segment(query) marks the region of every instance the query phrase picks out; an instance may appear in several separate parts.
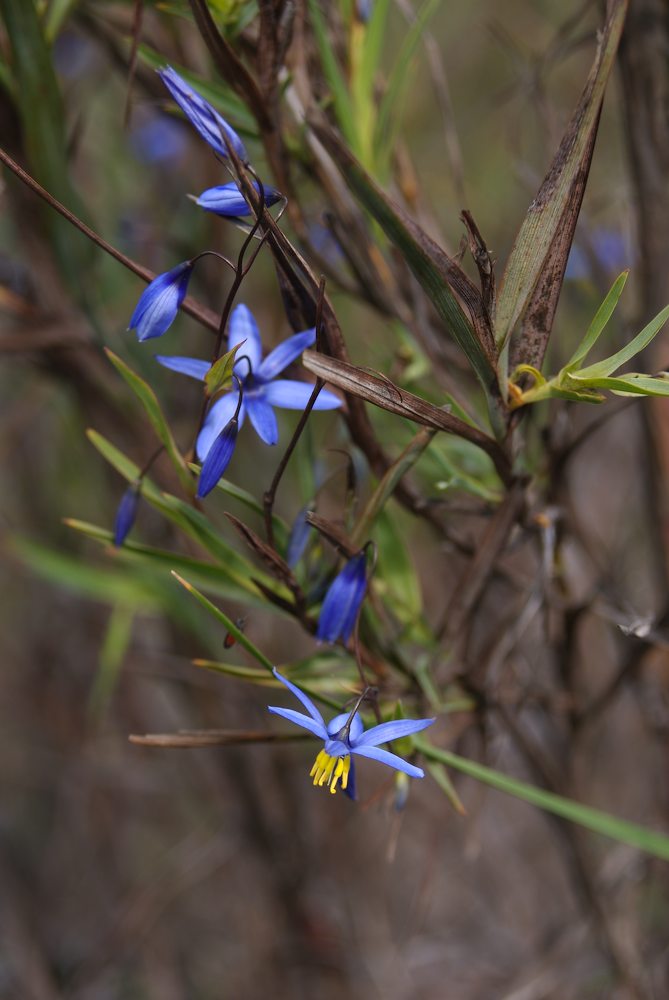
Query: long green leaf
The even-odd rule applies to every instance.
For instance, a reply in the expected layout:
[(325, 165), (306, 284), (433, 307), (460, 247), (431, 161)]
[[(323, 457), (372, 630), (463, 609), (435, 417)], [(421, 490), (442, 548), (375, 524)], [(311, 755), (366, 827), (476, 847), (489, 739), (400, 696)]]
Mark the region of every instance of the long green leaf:
[[(584, 383), (588, 387), (592, 387), (596, 389), (607, 389), (621, 395), (669, 396), (669, 380), (636, 373), (632, 373), (619, 377), (601, 377), (590, 378)], [(570, 377), (575, 383), (576, 380)]]
[(379, 110), (376, 131), (376, 141), (383, 146), (386, 159), (393, 146), (401, 120), (399, 109), (402, 99), (402, 95), (410, 79), (411, 61), (428, 23), (439, 7), (441, 0), (426, 0), (406, 35), (396, 62), (391, 74), (388, 87), (383, 97)]
[(110, 360), (141, 402), (152, 425), (159, 439), (162, 443), (176, 471), (183, 488), (189, 496), (193, 496), (195, 491), (194, 480), (190, 473), (183, 457), (177, 446), (153, 389), (120, 358), (106, 347), (105, 352)]
[(630, 845), (664, 860), (669, 860), (669, 836), (617, 818), (601, 811), (536, 787), (448, 751), (437, 748), (418, 738), (414, 738), (415, 745), (428, 759), (438, 761), (498, 790), (527, 802), (562, 818), (605, 836)]
[(484, 344), (475, 331), (473, 323), (466, 316), (451, 288), (454, 287), (473, 313), (481, 308), (480, 295), (456, 263), (407, 216), (374, 182), (362, 166), (332, 131), (321, 124), (314, 124), (314, 131), (337, 163), (351, 189), (365, 208), (379, 224), (389, 239), (397, 248), (426, 293), (451, 334), (462, 349), (487, 392), (495, 380), (496, 357), (493, 343)]
[[(123, 546), (115, 551), (116, 558), (126, 563), (152, 566), (168, 575), (174, 570), (188, 574), (197, 584), (213, 594), (260, 607), (272, 609), (274, 606), (249, 589), (246, 579), (232, 563), (213, 564), (165, 550), (155, 548), (131, 541), (125, 541)], [(65, 519), (65, 525), (105, 545), (111, 545), (113, 541), (113, 531), (85, 522), (74, 519)]]
[(643, 350), (656, 336), (669, 318), (669, 306), (666, 306), (655, 318), (651, 320), (637, 336), (618, 352), (602, 361), (582, 369), (578, 372), (572, 373), (570, 377), (590, 379), (609, 375)]
[(220, 609), (210, 601), (196, 588), (189, 582), (177, 573), (173, 571), (172, 575), (188, 592), (194, 596), (199, 603), (225, 627), (226, 631), (232, 635), (240, 645), (244, 647), (268, 672), (273, 673), (273, 664), (244, 633), (235, 622)]
[[(4, 22), (11, 51), (11, 64), (14, 81), (13, 92), (17, 98), (28, 162), (30, 171), (51, 194), (83, 219), (87, 214), (69, 176), (65, 115), (58, 81), (52, 65), (51, 53), (34, 0), (0, 0), (0, 14)], [(44, 224), (49, 234), (57, 266), (79, 302), (85, 302), (87, 285), (84, 279), (92, 261), (88, 241), (60, 216), (44, 205)]]
[[(142, 481), (142, 496), (155, 508), (193, 539), (211, 556), (224, 566), (240, 587), (257, 599), (258, 590), (253, 582), (254, 578), (281, 596), (289, 597), (289, 593), (264, 572), (255, 568), (252, 563), (239, 553), (220, 535), (215, 531), (206, 517), (190, 505), (169, 494), (161, 492), (147, 476)], [(103, 457), (129, 482), (135, 482), (139, 473), (139, 468), (103, 437), (90, 429), (86, 435)]]
[(338, 123), (349, 144), (354, 150), (359, 151), (360, 145), (356, 127), (356, 121), (346, 82), (337, 62), (332, 43), (329, 36), (326, 23), (320, 8), (318, 0), (309, 0), (309, 13), (325, 76), (331, 89)]
[(573, 366), (578, 367), (580, 363), (587, 355), (605, 328), (617, 305), (630, 272), (625, 270), (616, 280), (597, 311), (588, 329), (584, 338), (570, 359), (565, 367), (569, 369)]
[(522, 315), (543, 272), (545, 262), (573, 193), (574, 185), (586, 180), (589, 164), (589, 154), (598, 122), (606, 86), (621, 35), (627, 8), (627, 0), (612, 0), (610, 16), (601, 35), (596, 57), (581, 98), (547, 175), (521, 226), (505, 270), (497, 304), (495, 328), (495, 339), (500, 350), (506, 345), (518, 319)]

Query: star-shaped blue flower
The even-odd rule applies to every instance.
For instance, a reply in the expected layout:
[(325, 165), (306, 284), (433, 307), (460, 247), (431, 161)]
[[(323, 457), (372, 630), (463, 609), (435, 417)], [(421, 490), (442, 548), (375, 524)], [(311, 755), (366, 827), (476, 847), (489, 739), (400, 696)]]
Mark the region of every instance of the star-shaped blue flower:
[[(277, 376), (315, 342), (315, 328), (290, 336), (263, 358), (262, 345), (256, 321), (247, 306), (240, 304), (233, 311), (229, 323), (228, 350), (240, 345), (233, 371), (242, 387), (242, 403), (238, 418), (240, 428), (247, 414), (262, 441), (270, 446), (278, 442), (278, 427), (273, 407), (304, 410), (313, 390), (313, 385), (298, 380), (278, 379)], [(199, 461), (204, 461), (213, 443), (231, 419), (237, 408), (239, 392), (236, 388), (216, 401), (210, 408), (196, 445)], [(193, 358), (174, 356), (156, 356), (161, 365), (200, 380), (204, 379), (211, 366), (210, 362)], [(317, 410), (329, 410), (341, 406), (340, 398), (322, 389), (313, 408)]]
[(324, 746), (318, 755), (310, 773), (314, 785), (328, 785), (331, 793), (335, 794), (339, 781), (342, 788), (351, 798), (355, 798), (355, 779), (352, 754), (373, 759), (415, 778), (425, 777), (423, 770), (378, 745), (422, 731), (434, 722), (434, 718), (414, 720), (404, 719), (382, 723), (366, 731), (357, 712), (340, 714), (326, 724), (320, 712), (308, 696), (274, 669), (274, 676), (291, 691), (307, 710), (308, 715), (292, 710), (269, 705), (269, 711), (307, 730), (323, 742)]

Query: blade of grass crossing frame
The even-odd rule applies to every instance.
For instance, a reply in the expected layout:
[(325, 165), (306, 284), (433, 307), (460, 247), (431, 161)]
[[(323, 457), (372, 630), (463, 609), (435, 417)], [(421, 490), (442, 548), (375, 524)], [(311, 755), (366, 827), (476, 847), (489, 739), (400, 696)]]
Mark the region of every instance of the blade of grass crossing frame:
[(627, 844), (664, 860), (669, 860), (669, 836), (617, 818), (606, 813), (536, 787), (448, 751), (437, 748), (415, 737), (414, 744), (427, 759), (442, 763), (496, 789), (611, 839)]
[(142, 404), (157, 436), (163, 445), (176, 471), (182, 486), (188, 495), (192, 496), (195, 491), (195, 484), (184, 459), (176, 444), (153, 389), (120, 358), (106, 347), (105, 353), (114, 366), (130, 387)]

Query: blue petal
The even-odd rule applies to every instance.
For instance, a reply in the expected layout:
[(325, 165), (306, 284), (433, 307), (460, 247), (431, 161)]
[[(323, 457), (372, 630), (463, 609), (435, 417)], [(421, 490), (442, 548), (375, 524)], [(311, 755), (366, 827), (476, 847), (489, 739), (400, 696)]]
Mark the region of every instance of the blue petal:
[(400, 757), (378, 747), (363, 746), (351, 748), (351, 753), (376, 760), (390, 767), (403, 772), (412, 777), (419, 778), (425, 777), (423, 770), (405, 761)]
[(268, 706), (268, 710), (273, 714), (278, 715), (299, 726), (307, 730), (320, 739), (325, 740), (327, 736), (323, 726), (313, 719), (303, 714), (293, 710), (272, 706)]
[(312, 346), (316, 338), (315, 327), (289, 337), (270, 352), (259, 367), (257, 374), (262, 379), (268, 381), (274, 378), (302, 354), (304, 350)]
[[(232, 312), (229, 325), (228, 344), (228, 351), (245, 340), (245, 342), (237, 354), (248, 357), (253, 372), (255, 375), (261, 366), (262, 354), (262, 346), (258, 327), (254, 317), (249, 308), (243, 304), (238, 304)], [(249, 367), (247, 361), (238, 361), (235, 367), (235, 373), (243, 380), (249, 375)]]
[(140, 495), (138, 486), (136, 484), (129, 486), (124, 493), (117, 509), (114, 526), (114, 545), (120, 547), (132, 528), (135, 521)]
[(174, 320), (185, 296), (193, 265), (189, 260), (180, 264), (173, 269), (160, 275), (151, 282), (142, 294), (131, 317), (128, 328), (130, 330), (136, 329), (138, 340), (143, 341), (160, 336), (165, 333)]
[(164, 367), (202, 381), (204, 381), (205, 376), (211, 367), (211, 363), (203, 360), (188, 357), (178, 356), (167, 356), (155, 355), (155, 359)]
[(307, 710), (312, 719), (322, 727), (323, 735), (324, 740), (327, 736), (327, 730), (321, 713), (309, 697), (299, 688), (282, 675), (275, 669), (273, 669), (274, 676), (297, 698)]
[[(251, 215), (252, 211), (246, 201), (235, 181), (223, 185), (219, 185), (205, 190), (196, 201), (197, 205), (210, 212), (225, 217), (243, 217)], [(270, 207), (281, 199), (281, 194), (271, 187), (263, 185), (263, 190), (266, 207)], [(260, 189), (257, 182), (252, 182), (255, 189), (258, 193)]]
[(226, 135), (232, 147), (243, 162), (248, 162), (248, 156), (243, 143), (237, 134), (213, 107), (192, 88), (173, 68), (169, 66), (157, 72), (175, 101), (205, 141), (220, 155), (224, 157), (228, 156), (227, 148), (222, 138), (222, 132)]
[(340, 636), (347, 642), (354, 627), (358, 612), (366, 591), (366, 558), (364, 552), (360, 552), (349, 560), (344, 568), (334, 580), (327, 593), (320, 614), (317, 632), (318, 639), (332, 643)]
[[(238, 398), (238, 392), (232, 392), (215, 401), (209, 410), (202, 429), (198, 437), (196, 445), (196, 452), (200, 462), (205, 459), (215, 440), (234, 414), (237, 406)], [(243, 402), (238, 417), (238, 424), (241, 429), (245, 415), (245, 406)]]
[[(328, 736), (333, 737), (337, 736), (348, 720), (350, 716), (350, 712), (345, 712), (333, 718), (327, 725)], [(363, 732), (364, 728), (362, 721), (357, 713), (351, 723), (349, 734), (349, 742), (352, 743), (356, 742)]]
[(429, 726), (434, 722), (436, 718), (416, 720), (396, 720), (380, 724), (368, 730), (359, 738), (352, 740), (356, 746), (376, 746), (421, 731)]
[(350, 766), (347, 785), (344, 789), (344, 794), (348, 796), (351, 800), (355, 801), (356, 797), (356, 790), (355, 767), (353, 758), (351, 756)]
[[(311, 396), (314, 387), (313, 384), (295, 380), (282, 380), (278, 379), (269, 383), (263, 387), (263, 395), (267, 402), (274, 406), (282, 408), (304, 410)], [(317, 398), (313, 410), (327, 410), (340, 407), (343, 403), (339, 398), (329, 391), (322, 389)]]
[(206, 497), (216, 485), (224, 473), (233, 455), (236, 443), (238, 428), (238, 420), (231, 419), (215, 440), (208, 452), (201, 469), (196, 496), (200, 499)]
[(245, 398), (249, 419), (262, 441), (268, 445), (275, 445), (278, 440), (278, 428), (275, 414), (271, 407), (265, 400), (261, 390), (248, 393)]

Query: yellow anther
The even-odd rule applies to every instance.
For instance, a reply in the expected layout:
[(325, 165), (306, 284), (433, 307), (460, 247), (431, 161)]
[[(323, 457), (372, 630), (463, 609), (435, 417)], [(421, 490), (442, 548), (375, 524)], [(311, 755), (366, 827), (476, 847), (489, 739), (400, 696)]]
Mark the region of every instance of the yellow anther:
[(350, 756), (340, 757), (332, 757), (322, 750), (318, 755), (309, 774), (313, 779), (313, 785), (321, 787), (327, 783), (332, 794), (336, 793), (338, 782), (343, 789), (347, 788), (350, 768)]
[(318, 785), (321, 786), (326, 783), (329, 785), (332, 777), (332, 774), (337, 762), (336, 758), (328, 756), (326, 766), (319, 776)]

